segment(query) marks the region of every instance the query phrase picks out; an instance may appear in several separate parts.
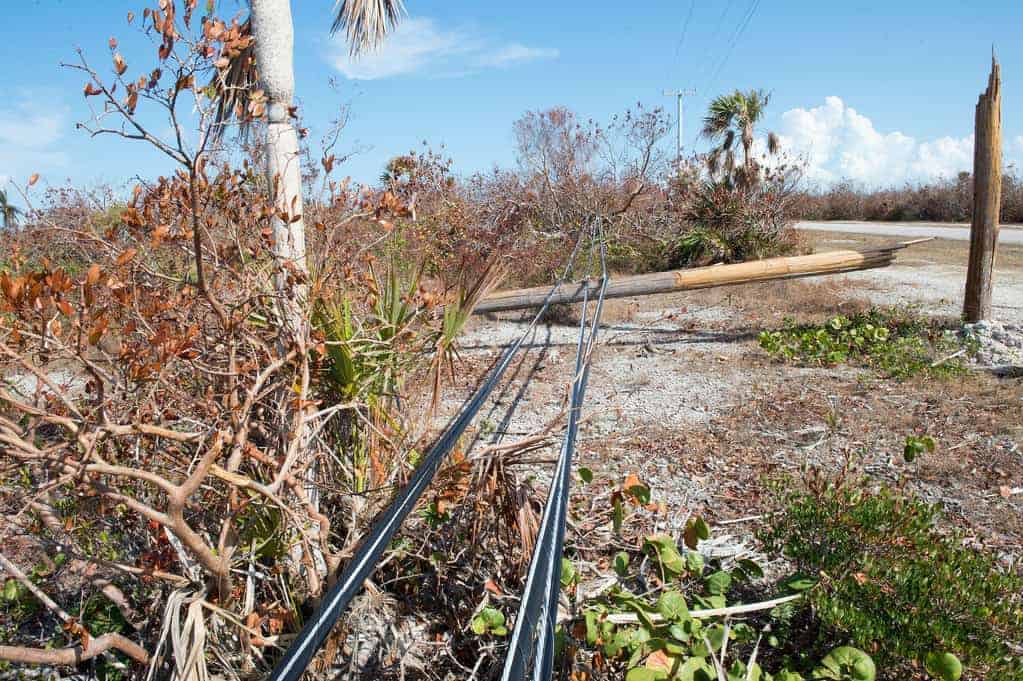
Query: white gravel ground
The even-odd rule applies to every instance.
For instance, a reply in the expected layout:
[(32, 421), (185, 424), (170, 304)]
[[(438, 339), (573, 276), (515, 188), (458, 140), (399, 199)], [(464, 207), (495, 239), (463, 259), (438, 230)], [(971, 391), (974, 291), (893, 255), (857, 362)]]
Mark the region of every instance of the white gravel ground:
[[(742, 313), (733, 308), (691, 305), (680, 309), (676, 298), (661, 297), (644, 298), (629, 322), (611, 321), (601, 331), (601, 344), (594, 359), (585, 408), (588, 419), (582, 438), (609, 440), (645, 426), (679, 427), (704, 422), (739, 402), (757, 377), (735, 360), (754, 349), (747, 338), (706, 330), (723, 321), (742, 322)], [(530, 338), (522, 365), (481, 419), (484, 440), (513, 439), (540, 429), (559, 416), (566, 402), (566, 388), (572, 376), (578, 327), (566, 324), (538, 326)], [(856, 295), (865, 295), (880, 305), (917, 305), (923, 314), (954, 315), (960, 311), (965, 268), (940, 265), (916, 266), (904, 265), (846, 275), (856, 285)], [(982, 346), (977, 360), (987, 366), (1023, 366), (1023, 274), (1016, 272), (998, 272), (994, 301), (999, 322), (969, 330)], [(527, 323), (516, 318), (492, 319), (474, 319), (462, 340), (462, 354), (493, 358), (523, 332)], [(467, 385), (458, 395), (451, 395), (440, 413), (452, 413), (472, 389)]]
[[(864, 293), (875, 303), (883, 305), (915, 304), (920, 306), (922, 313), (936, 315), (956, 315), (961, 312), (966, 271), (965, 267), (942, 265), (920, 267), (896, 265), (886, 268), (846, 274), (850, 280), (865, 284)], [(1023, 323), (1023, 273), (1016, 271), (996, 270), (995, 277), (996, 284), (993, 293), (993, 313), (996, 320), (1013, 324)]]
[[(688, 330), (694, 321), (720, 321), (735, 314), (725, 309), (689, 307), (683, 316), (676, 310), (655, 310), (636, 313), (637, 322), (611, 322), (601, 330), (600, 343), (592, 367), (586, 399), (589, 437), (619, 433), (651, 423), (674, 426), (704, 421), (734, 400), (747, 378), (728, 361), (745, 350), (733, 336)], [(543, 325), (530, 336), (524, 365), (513, 380), (515, 386), (495, 406), (504, 408), (515, 407), (514, 427), (508, 426), (503, 434), (516, 435), (536, 430), (557, 416), (564, 407), (565, 389), (573, 373), (578, 327), (565, 325)], [(461, 341), (461, 352), (494, 356), (523, 332), (527, 324), (521, 321), (480, 319), (472, 324)], [(495, 409), (485, 418), (500, 427), (502, 409)], [(533, 381), (520, 396), (521, 383), (531, 371), (536, 373)], [(451, 399), (451, 406), (466, 396), (461, 394)], [(676, 312), (675, 320), (666, 317)]]

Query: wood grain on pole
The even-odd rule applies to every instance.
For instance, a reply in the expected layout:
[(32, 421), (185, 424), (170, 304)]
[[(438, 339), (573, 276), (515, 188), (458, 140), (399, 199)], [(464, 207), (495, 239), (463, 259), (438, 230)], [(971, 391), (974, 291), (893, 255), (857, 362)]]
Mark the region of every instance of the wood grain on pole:
[[(930, 239), (922, 240), (863, 250), (843, 250), (800, 256), (774, 258), (727, 265), (719, 265), (625, 277), (610, 280), (606, 292), (606, 298), (619, 298), (794, 278), (835, 274), (884, 267), (893, 262), (897, 251), (911, 244)], [(477, 314), (540, 307), (550, 292), (550, 287), (536, 287), (494, 293), (482, 301), (473, 311)], [(582, 300), (587, 290), (592, 297), (599, 287), (598, 279), (561, 285), (550, 299), (552, 304), (576, 302)]]
[(1000, 67), (996, 59), (992, 56), (992, 66), (987, 89), (980, 97), (976, 109), (974, 163), (974, 190), (970, 248), (964, 302), (964, 317), (969, 323), (991, 318), (993, 274), (999, 225), (1001, 190), (1001, 110)]

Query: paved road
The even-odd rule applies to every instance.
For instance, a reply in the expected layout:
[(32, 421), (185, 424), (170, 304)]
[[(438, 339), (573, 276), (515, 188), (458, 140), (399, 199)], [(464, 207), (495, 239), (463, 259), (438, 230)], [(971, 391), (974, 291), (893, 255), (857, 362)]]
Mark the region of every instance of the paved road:
[[(869, 222), (847, 222), (829, 221), (827, 222), (800, 222), (796, 224), (797, 229), (913, 238), (934, 237), (945, 239), (969, 241), (970, 227), (932, 223), (891, 223)], [(999, 244), (1023, 245), (1023, 229), (1015, 226), (1005, 226), (1000, 230)]]

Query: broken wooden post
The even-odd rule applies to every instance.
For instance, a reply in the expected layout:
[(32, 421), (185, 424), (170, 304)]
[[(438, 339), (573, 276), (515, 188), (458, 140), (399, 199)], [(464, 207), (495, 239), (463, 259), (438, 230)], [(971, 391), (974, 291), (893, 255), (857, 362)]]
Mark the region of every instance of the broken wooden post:
[(992, 282), (999, 225), (1001, 190), (1001, 120), (1000, 67), (993, 54), (991, 71), (987, 89), (980, 97), (976, 107), (974, 163), (974, 190), (970, 248), (964, 302), (964, 317), (967, 322), (973, 323), (990, 318), (992, 302)]
[[(604, 294), (607, 299), (637, 296), (814, 276), (831, 275), (888, 266), (894, 261), (896, 252), (910, 245), (931, 240), (926, 238), (914, 241), (860, 250), (843, 250), (799, 256), (773, 258), (726, 265), (718, 265), (624, 277), (610, 280)], [(579, 302), (587, 295), (593, 297), (601, 285), (598, 280), (562, 284), (552, 294), (549, 286), (496, 292), (488, 296), (475, 307), (474, 313), (479, 314), (540, 307), (550, 297), (550, 304)]]

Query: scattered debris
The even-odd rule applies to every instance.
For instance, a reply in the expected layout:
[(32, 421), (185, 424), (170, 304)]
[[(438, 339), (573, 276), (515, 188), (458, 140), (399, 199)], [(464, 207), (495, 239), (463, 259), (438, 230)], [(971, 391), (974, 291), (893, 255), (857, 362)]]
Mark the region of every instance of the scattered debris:
[(986, 367), (1023, 367), (1023, 325), (986, 321), (969, 324), (964, 324), (961, 333), (963, 338), (978, 345), (975, 360), (976, 364)]

